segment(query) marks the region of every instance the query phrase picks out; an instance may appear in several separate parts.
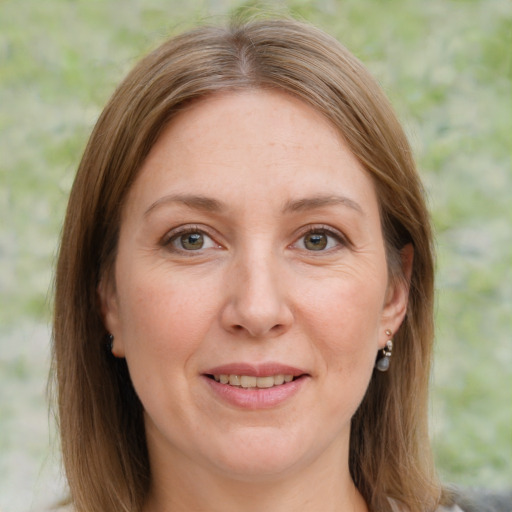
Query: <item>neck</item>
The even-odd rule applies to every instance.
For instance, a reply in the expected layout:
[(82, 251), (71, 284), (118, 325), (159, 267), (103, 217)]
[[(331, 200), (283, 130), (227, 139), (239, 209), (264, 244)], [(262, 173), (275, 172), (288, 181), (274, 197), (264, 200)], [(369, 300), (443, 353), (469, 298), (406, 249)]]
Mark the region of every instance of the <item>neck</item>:
[(350, 477), (348, 466), (340, 469), (340, 465), (325, 464), (325, 461), (317, 461), (304, 470), (280, 477), (273, 476), (266, 479), (246, 481), (237, 480), (224, 475), (198, 470), (192, 472), (188, 471), (172, 470), (153, 474), (153, 481), (143, 512), (189, 512), (189, 510), (211, 512), (258, 512), (265, 510), (276, 512), (311, 512), (311, 510), (322, 510), (350, 512), (368, 512), (365, 502)]

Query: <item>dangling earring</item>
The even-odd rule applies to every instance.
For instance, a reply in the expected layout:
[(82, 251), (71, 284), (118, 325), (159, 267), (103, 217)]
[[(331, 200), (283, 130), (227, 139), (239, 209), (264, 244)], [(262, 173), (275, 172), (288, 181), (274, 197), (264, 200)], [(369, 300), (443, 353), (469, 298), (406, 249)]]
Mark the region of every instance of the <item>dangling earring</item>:
[(389, 369), (390, 363), (390, 358), (392, 354), (393, 345), (393, 341), (390, 337), (392, 336), (392, 332), (388, 329), (384, 333), (390, 338), (386, 343), (385, 347), (381, 350), (382, 356), (376, 361), (375, 368), (381, 372), (385, 372)]
[(113, 335), (109, 333), (108, 336), (107, 346), (107, 350), (112, 353), (113, 352), (114, 342), (114, 337)]

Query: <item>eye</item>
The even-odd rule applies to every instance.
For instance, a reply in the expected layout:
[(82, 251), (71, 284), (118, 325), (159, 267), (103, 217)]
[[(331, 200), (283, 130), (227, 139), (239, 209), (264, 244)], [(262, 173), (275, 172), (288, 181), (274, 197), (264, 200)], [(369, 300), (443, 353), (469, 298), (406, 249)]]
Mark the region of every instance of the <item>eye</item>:
[(309, 231), (298, 240), (295, 245), (301, 249), (318, 252), (325, 251), (344, 245), (343, 237), (339, 234), (330, 230), (323, 228), (316, 228)]
[(325, 233), (309, 233), (303, 237), (303, 241), (305, 248), (309, 250), (318, 251), (324, 250), (328, 245), (329, 240)]
[(219, 247), (219, 245), (215, 243), (213, 239), (204, 232), (197, 229), (189, 229), (191, 230), (182, 231), (172, 234), (165, 243), (166, 246), (170, 246), (174, 251), (184, 251), (189, 252), (202, 250)]

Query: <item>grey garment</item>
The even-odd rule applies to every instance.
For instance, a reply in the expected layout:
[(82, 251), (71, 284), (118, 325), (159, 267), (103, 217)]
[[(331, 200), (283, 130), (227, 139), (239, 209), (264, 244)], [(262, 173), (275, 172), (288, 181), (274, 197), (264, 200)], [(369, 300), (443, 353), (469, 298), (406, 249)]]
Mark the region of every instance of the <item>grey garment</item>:
[[(436, 512), (465, 512), (458, 505), (454, 505), (450, 507), (444, 507), (442, 506), (437, 509)], [(391, 505), (393, 509), (393, 512), (402, 512), (402, 510), (397, 504), (394, 500), (389, 499)]]
[(512, 489), (500, 491), (491, 491), (486, 489), (476, 488), (454, 488), (453, 490), (455, 501), (461, 508), (465, 512), (512, 512)]
[[(455, 504), (450, 507), (439, 507), (435, 512), (512, 512), (512, 489), (504, 491), (492, 491), (484, 489), (470, 488), (456, 488), (452, 487), (451, 490)], [(394, 512), (403, 512), (393, 500), (390, 500)]]

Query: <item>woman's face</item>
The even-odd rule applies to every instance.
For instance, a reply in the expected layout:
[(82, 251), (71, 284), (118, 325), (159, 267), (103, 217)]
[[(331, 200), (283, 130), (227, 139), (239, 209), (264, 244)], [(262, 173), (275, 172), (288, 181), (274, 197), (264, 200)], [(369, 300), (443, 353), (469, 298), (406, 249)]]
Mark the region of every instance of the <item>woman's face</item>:
[(102, 282), (99, 289), (106, 326), (115, 337), (114, 354), (126, 358), (132, 380), (145, 411), (146, 434), (152, 467), (179, 472), (192, 470), (238, 478), (274, 478), (320, 464), (324, 470), (348, 461), (349, 424), (368, 386), (378, 349), (388, 340), (384, 330), (396, 331), (405, 313), (408, 286), (389, 283), (376, 192), (371, 180), (329, 122), (305, 103), (279, 92), (249, 91), (217, 95), (201, 100), (179, 114), (164, 131), (145, 162), (124, 206), (114, 280)]

